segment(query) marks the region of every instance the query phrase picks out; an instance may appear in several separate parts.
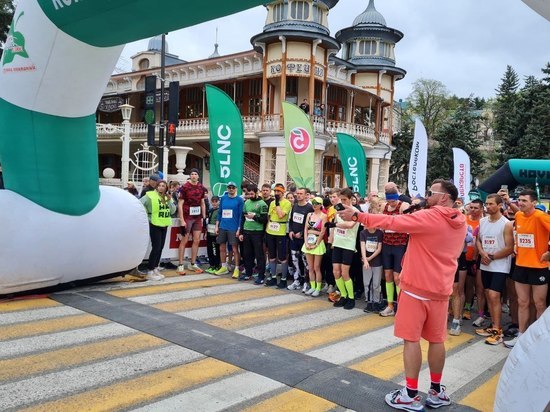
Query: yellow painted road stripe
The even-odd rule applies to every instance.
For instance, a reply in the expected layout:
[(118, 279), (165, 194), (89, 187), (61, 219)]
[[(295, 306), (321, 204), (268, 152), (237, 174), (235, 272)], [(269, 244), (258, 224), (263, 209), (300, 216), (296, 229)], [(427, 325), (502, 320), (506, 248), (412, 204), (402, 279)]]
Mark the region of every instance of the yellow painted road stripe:
[(94, 315), (75, 315), (73, 316), (67, 316), (58, 318), (35, 321), (12, 325), (0, 326), (0, 341), (25, 337), (34, 336), (63, 331), (99, 325), (108, 323), (110, 321)]
[(326, 301), (316, 300), (309, 300), (303, 302), (271, 308), (265, 308), (233, 316), (226, 316), (205, 321), (212, 325), (231, 330), (245, 328), (249, 326), (280, 320), (294, 316), (297, 317), (311, 312), (324, 310), (329, 306)]
[(472, 408), (483, 411), (493, 411), (497, 387), (500, 375), (500, 372), (473, 391), (459, 402), (460, 404), (472, 407)]
[[(369, 358), (348, 367), (352, 369), (366, 373), (384, 380), (390, 380), (403, 372), (403, 347), (401, 346), (382, 352), (378, 355)], [(449, 335), (445, 344), (447, 351), (464, 344), (474, 337), (468, 334), (463, 333), (458, 336), (451, 336)], [(422, 340), (421, 343), (422, 356), (425, 361), (427, 360), (428, 342)]]
[(243, 412), (263, 412), (267, 411), (288, 412), (317, 412), (328, 411), (337, 407), (338, 405), (312, 394), (296, 389), (290, 389), (248, 408), (244, 409)]
[(366, 333), (374, 329), (390, 325), (394, 320), (388, 317), (374, 316), (375, 315), (356, 318), (321, 327), (305, 332), (273, 340), (271, 343), (294, 351), (302, 352), (352, 337)]
[(79, 411), (108, 411), (124, 409), (137, 404), (145, 402), (149, 403), (156, 399), (176, 394), (198, 385), (204, 384), (241, 371), (241, 369), (227, 363), (212, 359), (206, 359), (153, 373), (140, 377), (82, 393), (70, 396), (58, 400), (42, 403), (24, 411), (54, 411), (58, 412), (66, 411), (70, 412)]
[(169, 292), (174, 292), (186, 290), (219, 286), (237, 283), (232, 279), (217, 278), (213, 279), (167, 284), (160, 284), (152, 286), (146, 286), (114, 291), (109, 291), (108, 293), (114, 296), (126, 298), (139, 296), (143, 296)]
[(0, 313), (4, 313), (20, 311), (29, 310), (40, 309), (59, 306), (63, 306), (61, 304), (50, 299), (46, 298), (39, 298), (37, 299), (31, 299), (8, 301), (4, 302), (0, 302)]
[(246, 291), (200, 297), (194, 298), (171, 302), (161, 303), (153, 305), (155, 308), (169, 312), (179, 312), (183, 311), (203, 308), (211, 306), (215, 306), (256, 299), (272, 296), (281, 295), (280, 291), (270, 288), (264, 287)]
[(22, 379), (35, 374), (42, 374), (58, 370), (62, 370), (82, 364), (100, 360), (104, 360), (119, 356), (124, 356), (152, 348), (161, 346), (168, 343), (161, 339), (145, 334), (137, 334), (135, 335), (101, 341), (96, 343), (86, 344), (79, 346), (5, 360), (0, 361), (0, 381), (4, 381), (12, 379)]

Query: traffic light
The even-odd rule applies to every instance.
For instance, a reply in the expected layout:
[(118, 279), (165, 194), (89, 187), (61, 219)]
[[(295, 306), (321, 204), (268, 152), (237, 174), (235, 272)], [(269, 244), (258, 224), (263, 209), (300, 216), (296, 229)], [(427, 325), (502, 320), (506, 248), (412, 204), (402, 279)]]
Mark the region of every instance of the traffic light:
[(168, 116), (168, 120), (166, 138), (166, 146), (174, 146), (176, 143), (176, 129), (178, 124), (179, 110), (179, 81), (172, 81), (169, 85), (169, 99)]
[(145, 79), (145, 103), (144, 107), (145, 111), (144, 120), (147, 125), (147, 142), (149, 146), (155, 146), (155, 129), (156, 131), (155, 123), (156, 117), (155, 113), (155, 109), (156, 81), (157, 81), (156, 76), (147, 76)]

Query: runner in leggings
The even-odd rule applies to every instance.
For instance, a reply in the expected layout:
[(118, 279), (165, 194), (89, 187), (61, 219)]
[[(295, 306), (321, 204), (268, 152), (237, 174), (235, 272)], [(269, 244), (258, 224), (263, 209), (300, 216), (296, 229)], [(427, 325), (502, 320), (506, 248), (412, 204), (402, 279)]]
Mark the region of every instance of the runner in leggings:
[[(335, 221), (332, 259), (333, 263), (333, 270), (336, 283), (341, 295), (340, 299), (334, 303), (334, 307), (344, 307), (344, 309), (353, 309), (355, 305), (353, 282), (350, 278), (349, 272), (356, 250), (356, 241), (359, 224), (353, 221), (349, 222), (345, 221), (337, 215)], [(341, 190), (339, 195), (340, 201), (344, 206), (352, 206), (351, 197), (354, 195), (350, 189), (346, 188)]]

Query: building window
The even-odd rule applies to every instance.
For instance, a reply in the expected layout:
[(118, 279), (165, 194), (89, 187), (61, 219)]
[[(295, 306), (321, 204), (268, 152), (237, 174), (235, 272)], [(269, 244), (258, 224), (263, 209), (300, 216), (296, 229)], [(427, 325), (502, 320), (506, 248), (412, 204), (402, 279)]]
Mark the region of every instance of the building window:
[(335, 86), (333, 86), (328, 89), (327, 99), (328, 107), (327, 118), (330, 120), (342, 121), (346, 121), (346, 110), (347, 92), (345, 89)]
[(203, 117), (203, 93), (201, 87), (192, 87), (184, 89), (184, 115), (186, 119), (193, 118), (199, 118)]
[(391, 59), (393, 55), (393, 45), (389, 43), (385, 42), (380, 42), (380, 50), (379, 55), (382, 57), (389, 58)]
[(286, 101), (293, 102), (293, 103), (297, 102), (298, 94), (298, 78), (296, 77), (287, 77), (286, 80)]
[(249, 82), (249, 97), (248, 116), (260, 116), (262, 111), (262, 79), (251, 79)]
[(285, 15), (285, 11), (284, 7), (285, 7), (284, 3), (280, 3), (273, 6), (273, 20), (274, 22), (278, 22), (284, 20), (286, 16)]
[(361, 55), (376, 55), (377, 53), (377, 42), (374, 40), (360, 40), (358, 46), (358, 54)]
[(317, 6), (314, 5), (313, 8), (313, 21), (319, 24), (323, 24), (323, 10)]
[(290, 3), (290, 11), (291, 17), (292, 19), (301, 20), (308, 20), (309, 18), (309, 4), (305, 1), (294, 1)]
[(144, 70), (149, 69), (150, 65), (150, 63), (148, 59), (143, 59), (139, 61), (139, 68), (140, 70)]

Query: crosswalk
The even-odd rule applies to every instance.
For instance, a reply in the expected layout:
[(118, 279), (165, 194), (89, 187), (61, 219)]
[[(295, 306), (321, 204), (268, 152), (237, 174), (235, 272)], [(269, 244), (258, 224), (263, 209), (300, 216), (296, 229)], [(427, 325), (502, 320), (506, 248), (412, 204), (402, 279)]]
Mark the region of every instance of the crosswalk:
[[(210, 411), (232, 410), (261, 411), (305, 411), (346, 410), (343, 404), (334, 402), (321, 391), (308, 391), (287, 385), (269, 375), (241, 368), (232, 362), (209, 356), (208, 350), (195, 351), (148, 333), (60, 303), (47, 297), (0, 302), (0, 410), (73, 411), (77, 410)], [(393, 319), (364, 313), (360, 306), (350, 311), (333, 307), (326, 297), (310, 298), (301, 293), (264, 287), (206, 274), (179, 277), (172, 274), (162, 281), (141, 283), (111, 282), (63, 292), (76, 296), (91, 290), (104, 292), (109, 296), (142, 305), (228, 331), (233, 336), (243, 336), (262, 344), (269, 344), (337, 365), (398, 385), (402, 384), (402, 344), (393, 334)], [(499, 372), (509, 352), (503, 346), (489, 346), (471, 333), (463, 333), (459, 336), (449, 336), (446, 345), (448, 352), (443, 381), (456, 405), (491, 411)], [(423, 364), (420, 379), (420, 390), (426, 392), (429, 384), (427, 364)], [(427, 344), (422, 342), (423, 359), (426, 360)], [(374, 410), (366, 404), (364, 410)], [(248, 356), (244, 350), (240, 356)]]

